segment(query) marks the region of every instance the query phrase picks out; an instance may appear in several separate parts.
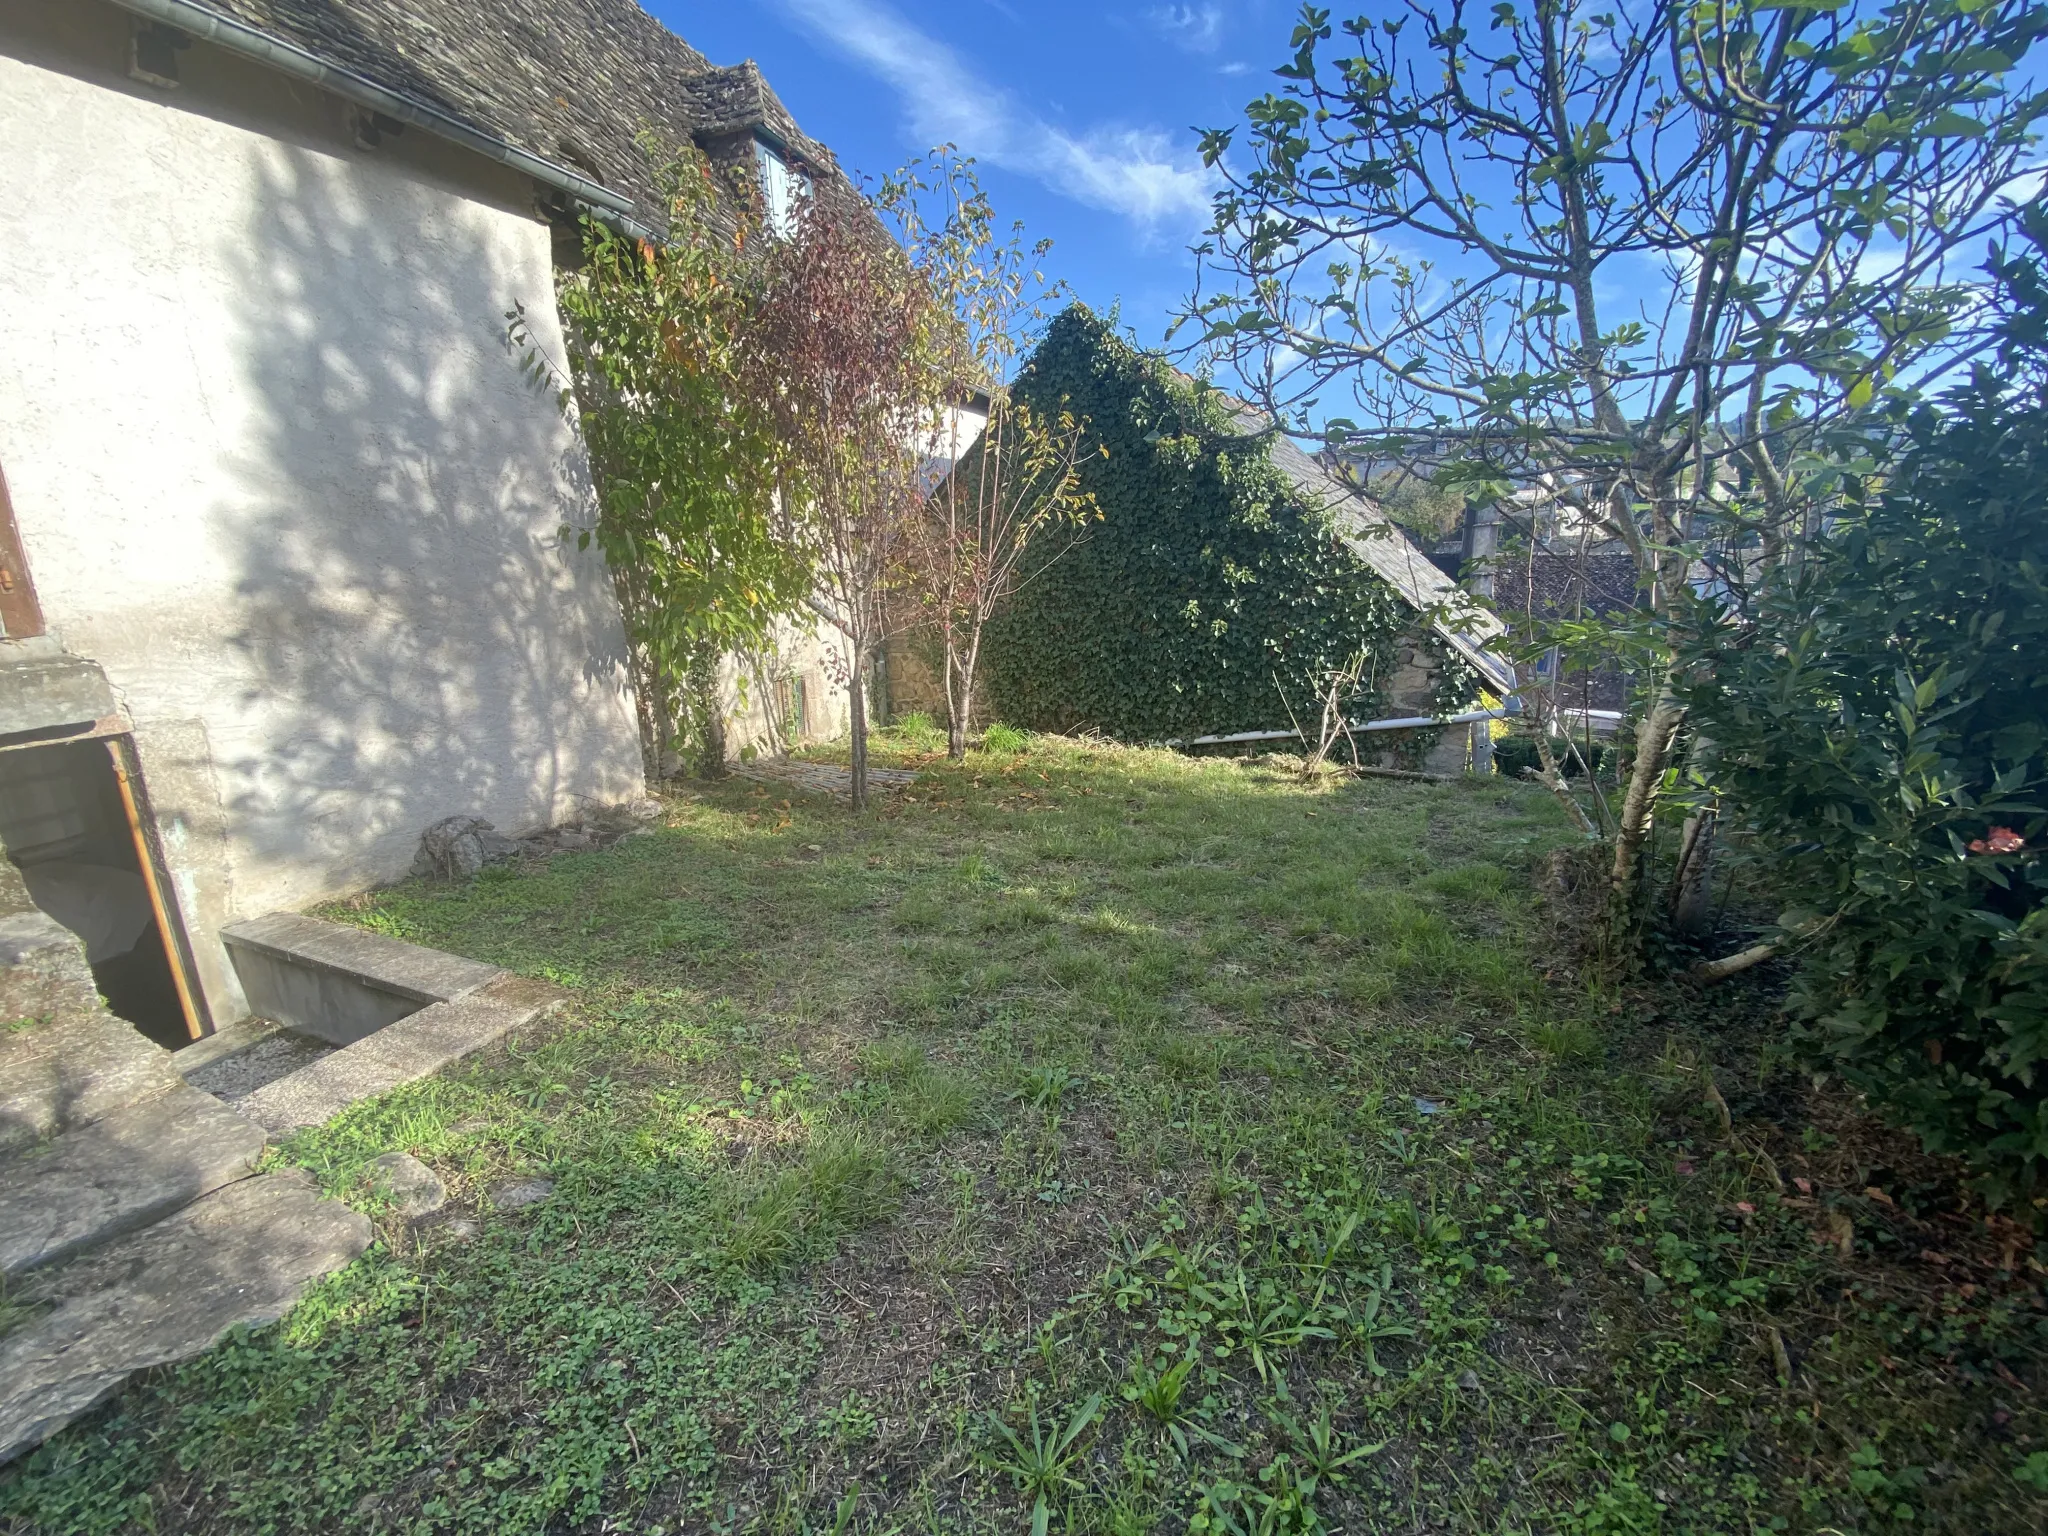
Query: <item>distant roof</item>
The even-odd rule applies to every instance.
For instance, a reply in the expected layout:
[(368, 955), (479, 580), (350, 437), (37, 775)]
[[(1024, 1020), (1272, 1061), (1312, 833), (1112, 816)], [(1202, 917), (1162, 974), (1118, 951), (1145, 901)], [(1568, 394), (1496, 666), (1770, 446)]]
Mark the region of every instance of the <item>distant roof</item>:
[(1512, 664), (1489, 648), (1506, 630), (1501, 620), (1450, 579), (1385, 511), (1325, 465), (1301, 450), (1286, 434), (1275, 429), (1270, 418), (1249, 403), (1225, 394), (1223, 398), (1246, 435), (1267, 434), (1271, 462), (1311, 504), (1329, 513), (1342, 542), (1416, 609), (1427, 616), (1435, 632), (1481, 674), (1491, 688), (1506, 694), (1519, 686)]
[(838, 170), (828, 150), (804, 136), (752, 61), (719, 68), (630, 0), (184, 0), (184, 7), (241, 23), (549, 162), (574, 170), (630, 201), (642, 223), (663, 230), (667, 211), (656, 185), (660, 164), (637, 141), (647, 131), (677, 146), (745, 134), (764, 134), (819, 170)]

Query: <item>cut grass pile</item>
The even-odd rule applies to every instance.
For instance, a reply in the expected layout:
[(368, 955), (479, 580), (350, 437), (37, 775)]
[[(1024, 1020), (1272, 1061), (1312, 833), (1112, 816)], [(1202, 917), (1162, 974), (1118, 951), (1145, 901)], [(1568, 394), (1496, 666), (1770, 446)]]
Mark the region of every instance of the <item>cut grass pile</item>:
[[(448, 1181), (454, 1222), (402, 1227), (274, 1327), (136, 1386), (0, 1478), (0, 1519), (11, 1532), (795, 1532), (1823, 1531), (2048, 1529), (2040, 1272), (2021, 1233), (1954, 1214), (1908, 1160), (1878, 1169), (1860, 1121), (1756, 1055), (1758, 1018), (1694, 1017), (1668, 996), (1599, 993), (1573, 977), (1532, 875), (1569, 833), (1540, 792), (1499, 784), (1298, 783), (1280, 768), (1030, 739), (955, 766), (886, 741), (926, 777), (865, 816), (738, 782), (677, 797), (659, 833), (454, 885), (406, 884), (347, 908), (349, 920), (560, 982), (578, 999), (566, 1018), (456, 1071), (367, 1104), (278, 1154), (370, 1209), (369, 1160), (409, 1149)], [(555, 1188), (538, 1206), (495, 1213), (488, 1188), (544, 1174)]]

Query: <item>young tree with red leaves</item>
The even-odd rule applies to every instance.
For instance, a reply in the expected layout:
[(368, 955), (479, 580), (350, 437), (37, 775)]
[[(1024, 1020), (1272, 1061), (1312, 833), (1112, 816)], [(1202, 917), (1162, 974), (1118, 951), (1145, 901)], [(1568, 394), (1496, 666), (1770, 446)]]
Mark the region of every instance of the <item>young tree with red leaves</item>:
[[(935, 331), (938, 364), (955, 407), (943, 417), (932, 458), (948, 469), (911, 525), (902, 585), (943, 644), (950, 757), (964, 758), (983, 634), (991, 615), (1035, 573), (1070, 546), (1094, 511), (1093, 497), (1081, 489), (1077, 464), (1091, 450), (1084, 424), (1065, 411), (1047, 417), (1010, 396), (1009, 376), (1042, 327), (1046, 302), (1061, 291), (1038, 267), (1051, 242), (1025, 243), (1021, 222), (1002, 237), (972, 164), (947, 145), (884, 183), (880, 204), (896, 218), (915, 265), (951, 322)], [(984, 393), (990, 406), (978, 439), (969, 440), (959, 403)]]
[(945, 320), (923, 280), (863, 207), (844, 207), (820, 196), (800, 205), (787, 238), (769, 248), (745, 370), (748, 386), (771, 420), (778, 440), (776, 518), (781, 537), (806, 556), (817, 577), (807, 606), (845, 640), (851, 715), (852, 802), (857, 809), (867, 804), (866, 680), (891, 628), (890, 582), (903, 559), (924, 491), (921, 471), (939, 419), (944, 383), (936, 337)]

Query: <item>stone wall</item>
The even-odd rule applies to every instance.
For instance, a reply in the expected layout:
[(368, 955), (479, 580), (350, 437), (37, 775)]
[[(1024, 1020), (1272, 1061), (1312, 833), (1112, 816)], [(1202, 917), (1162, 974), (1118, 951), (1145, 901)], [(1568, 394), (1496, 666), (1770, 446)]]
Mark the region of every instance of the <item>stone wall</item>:
[[(196, 948), (213, 949), (220, 921), (311, 902), (403, 875), (426, 826), (450, 814), (478, 813), (510, 832), (563, 819), (583, 802), (635, 799), (644, 788), (617, 604), (598, 555), (563, 544), (558, 529), (585, 516), (587, 479), (578, 442), (550, 398), (528, 388), (504, 342), (504, 312), (523, 302), (537, 340), (559, 352), (548, 230), (522, 177), (415, 129), (362, 148), (345, 103), (197, 42), (181, 52), (173, 91), (128, 77), (130, 17), (99, 0), (23, 0), (0, 14), (0, 310), (9, 320), (0, 378), (0, 458), (47, 623), (72, 652), (100, 663), (135, 732)], [(237, 1016), (230, 970), (202, 957), (216, 1019)]]

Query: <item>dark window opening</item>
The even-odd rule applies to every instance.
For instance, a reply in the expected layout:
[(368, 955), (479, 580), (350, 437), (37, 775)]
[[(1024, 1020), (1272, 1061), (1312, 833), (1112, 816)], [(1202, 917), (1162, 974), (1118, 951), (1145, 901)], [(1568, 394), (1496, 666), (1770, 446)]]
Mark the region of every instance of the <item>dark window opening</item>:
[(131, 35), (130, 74), (132, 78), (166, 89), (175, 89), (180, 83), (178, 53), (191, 46), (191, 38), (178, 29), (156, 22), (136, 20)]
[(110, 1011), (132, 1023), (155, 1042), (174, 1049), (190, 1041), (187, 1005), (180, 988), (174, 939), (161, 930), (152, 893), (152, 871), (145, 871), (135, 825), (106, 738), (0, 751), (0, 845), (19, 871), (35, 906), (81, 938), (97, 985)]
[(386, 140), (398, 137), (405, 131), (405, 123), (368, 107), (352, 106), (349, 112), (349, 121), (353, 140), (360, 149), (373, 150), (380, 148)]

